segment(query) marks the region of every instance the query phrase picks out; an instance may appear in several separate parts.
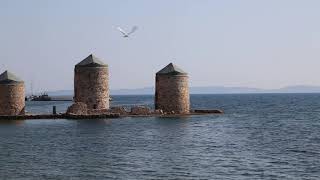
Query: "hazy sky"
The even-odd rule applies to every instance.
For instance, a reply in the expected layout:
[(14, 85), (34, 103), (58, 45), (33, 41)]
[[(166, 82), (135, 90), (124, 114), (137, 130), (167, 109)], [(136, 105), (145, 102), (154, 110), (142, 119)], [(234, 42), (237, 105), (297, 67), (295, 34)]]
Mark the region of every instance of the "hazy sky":
[[(171, 0), (49, 0), (0, 0), (0, 70), (9, 69), (25, 80), (28, 90), (32, 81), (35, 90), (39, 91), (69, 89), (73, 89), (73, 66), (92, 53), (108, 64), (110, 73), (110, 85), (112, 89), (147, 87), (153, 86), (155, 73), (172, 61), (190, 74), (190, 86), (243, 86), (265, 88), (275, 88), (291, 85), (320, 85), (320, 0), (314, 0)], [(120, 26), (129, 30), (133, 25), (137, 25), (140, 29), (128, 39), (122, 38), (116, 27)]]

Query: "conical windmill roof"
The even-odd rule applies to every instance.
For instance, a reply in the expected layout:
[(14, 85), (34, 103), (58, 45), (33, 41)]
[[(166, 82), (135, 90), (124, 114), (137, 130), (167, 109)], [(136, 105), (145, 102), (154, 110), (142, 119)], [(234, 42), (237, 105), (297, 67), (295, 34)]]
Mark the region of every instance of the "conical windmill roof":
[(8, 71), (3, 72), (0, 76), (0, 84), (4, 84), (15, 83), (19, 83), (23, 82), (23, 81), (12, 73)]
[(177, 66), (172, 63), (169, 64), (165, 67), (156, 73), (158, 75), (187, 75), (187, 73)]
[(75, 66), (78, 67), (106, 67), (107, 65), (98, 58), (92, 54), (91, 54)]

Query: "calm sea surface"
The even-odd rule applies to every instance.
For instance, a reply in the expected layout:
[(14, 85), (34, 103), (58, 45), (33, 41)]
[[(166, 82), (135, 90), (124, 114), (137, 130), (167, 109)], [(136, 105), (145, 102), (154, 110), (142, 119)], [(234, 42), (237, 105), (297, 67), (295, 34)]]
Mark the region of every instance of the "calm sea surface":
[[(8, 122), (0, 122), (0, 179), (137, 179), (291, 179), (320, 179), (320, 94), (252, 94), (250, 95), (191, 95), (192, 108), (219, 108), (225, 111), (225, 115), (216, 115), (196, 116), (184, 118), (134, 118), (87, 120), (36, 120)], [(124, 105), (128, 107), (137, 104), (153, 106), (153, 96), (113, 96), (113, 105)], [(53, 105), (57, 106), (58, 111), (64, 112), (70, 102), (27, 102), (27, 111), (37, 113), (46, 113), (51, 111)]]

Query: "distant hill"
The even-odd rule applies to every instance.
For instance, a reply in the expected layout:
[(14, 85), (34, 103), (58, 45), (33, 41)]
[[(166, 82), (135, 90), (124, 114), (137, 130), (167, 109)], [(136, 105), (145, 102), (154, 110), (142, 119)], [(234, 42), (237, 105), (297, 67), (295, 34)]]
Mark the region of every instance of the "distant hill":
[(154, 94), (155, 92), (155, 88), (153, 87), (147, 87), (145, 88), (129, 89), (111, 89), (110, 92), (111, 95), (133, 95), (150, 94)]
[[(290, 86), (278, 89), (273, 89), (269, 90), (256, 88), (242, 87), (226, 87), (220, 86), (200, 87), (190, 87), (190, 93), (193, 94), (240, 94), (261, 93), (320, 93), (320, 86), (305, 86), (301, 85), (303, 86)], [(113, 95), (140, 95), (144, 94), (146, 95), (150, 94), (154, 94), (155, 90), (154, 87), (145, 87), (147, 88), (127, 89), (111, 89), (110, 94)], [(73, 94), (73, 90), (58, 90), (60, 91), (54, 91), (49, 92), (47, 93), (51, 96), (72, 96)]]
[(272, 92), (277, 93), (320, 93), (320, 86), (306, 86), (300, 85), (302, 86), (290, 86), (286, 87), (276, 90), (271, 90), (268, 92), (274, 93)]

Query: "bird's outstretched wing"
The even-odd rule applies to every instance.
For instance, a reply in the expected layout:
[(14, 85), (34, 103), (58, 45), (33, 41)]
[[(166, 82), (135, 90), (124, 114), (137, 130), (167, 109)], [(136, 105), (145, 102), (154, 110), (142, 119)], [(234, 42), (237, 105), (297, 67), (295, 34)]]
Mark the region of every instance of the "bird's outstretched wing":
[(128, 36), (130, 34), (128, 33), (127, 33), (122, 29), (119, 27), (117, 28), (123, 35)]
[(135, 32), (138, 28), (137, 26), (133, 26), (132, 30), (127, 34), (129, 35)]

